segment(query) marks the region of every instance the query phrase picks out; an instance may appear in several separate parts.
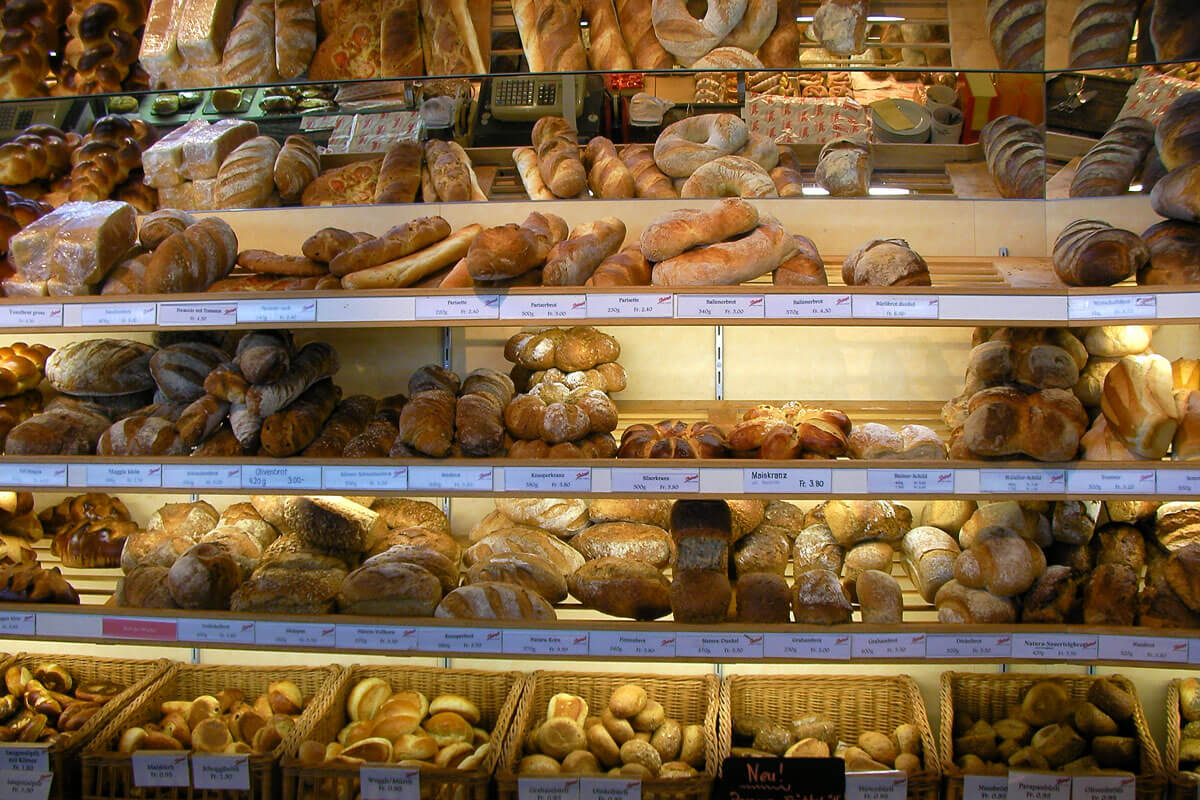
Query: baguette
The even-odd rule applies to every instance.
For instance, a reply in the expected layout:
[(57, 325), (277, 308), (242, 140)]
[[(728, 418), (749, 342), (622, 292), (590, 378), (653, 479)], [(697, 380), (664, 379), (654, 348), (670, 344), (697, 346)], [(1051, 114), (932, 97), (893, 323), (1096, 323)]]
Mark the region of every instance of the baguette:
[(334, 257), (329, 266), (330, 272), (339, 277), (400, 259), (445, 239), (452, 232), (449, 223), (441, 217), (421, 217), (393, 227), (379, 237), (362, 243)]
[(624, 242), (626, 234), (626, 225), (615, 217), (605, 217), (596, 221), (582, 224), (574, 228), (567, 239), (557, 244), (549, 251), (543, 271), (543, 285), (581, 286), (589, 279), (603, 260), (616, 253)]
[(588, 184), (593, 195), (605, 199), (621, 199), (634, 197), (636, 192), (634, 176), (618, 155), (612, 141), (605, 137), (594, 137), (589, 142), (583, 153), (583, 162), (588, 171)]
[(521, 147), (513, 150), (512, 157), (527, 195), (532, 200), (552, 200), (557, 199), (555, 194), (548, 189), (541, 176), (536, 153), (532, 147)]
[(651, 285), (651, 265), (637, 246), (631, 246), (605, 259), (583, 285), (591, 287), (640, 286)]
[(452, 265), (467, 254), (468, 248), (484, 228), (478, 224), (472, 224), (460, 229), (437, 243), (404, 257), (346, 275), (342, 280), (343, 287), (349, 289), (399, 288), (409, 286), (426, 276)]

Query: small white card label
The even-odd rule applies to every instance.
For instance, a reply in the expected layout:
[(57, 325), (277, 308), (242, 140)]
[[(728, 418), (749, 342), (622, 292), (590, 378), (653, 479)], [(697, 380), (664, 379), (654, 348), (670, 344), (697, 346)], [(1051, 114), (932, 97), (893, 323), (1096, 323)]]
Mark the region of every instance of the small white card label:
[(1070, 800), (1072, 777), (1057, 774), (1010, 772), (1008, 776), (1008, 800)]
[(1098, 295), (1094, 296), (1073, 296), (1068, 298), (1068, 320), (1104, 319), (1157, 318), (1157, 299), (1155, 295), (1125, 295), (1107, 296)]
[(700, 469), (662, 469), (612, 468), (611, 473), (611, 488), (612, 492), (648, 493), (699, 492), (700, 482)]
[(1008, 794), (1008, 776), (970, 775), (964, 775), (963, 779), (964, 783), (963, 800), (1007, 800)]
[(438, 467), (412, 466), (409, 471), (409, 490), (448, 490), (489, 492), (493, 490), (494, 469), (488, 466)]
[(318, 466), (294, 466), (253, 464), (242, 466), (242, 487), (249, 489), (285, 489), (301, 491), (320, 490), (322, 486), (322, 468)]
[(160, 326), (231, 326), (237, 321), (238, 306), (237, 302), (220, 302), (214, 303), (193, 302), (189, 303), (162, 303), (158, 305), (157, 321)]
[(1103, 635), (1099, 637), (1098, 656), (1100, 660), (1121, 661), (1134, 661), (1176, 663), (1187, 663), (1189, 641), (1181, 638), (1174, 638), (1147, 636)]
[(887, 634), (857, 633), (852, 636), (852, 659), (892, 659), (896, 658), (921, 659), (926, 657), (926, 635), (907, 633), (899, 634)]
[(0, 326), (7, 327), (63, 327), (63, 304), (48, 304), (14, 305), (0, 305)]
[(580, 780), (576, 778), (518, 778), (518, 800), (580, 800)]
[(1200, 471), (1172, 470), (1158, 470), (1156, 482), (1157, 493), (1164, 495), (1191, 495), (1200, 494)]
[(134, 785), (138, 787), (187, 787), (191, 785), (188, 752), (168, 750), (166, 751), (138, 751), (131, 754)]
[(747, 493), (822, 493), (830, 491), (832, 483), (832, 471), (828, 469), (751, 468), (743, 470), (743, 491)]
[(381, 766), (364, 766), (359, 767), (359, 775), (361, 786), (361, 800), (420, 800), (419, 778), (419, 770), (412, 768), (405, 768)]
[(0, 466), (0, 485), (19, 487), (66, 487), (68, 473), (66, 464), (5, 464)]
[(0, 797), (9, 798), (13, 800), (45, 800), (49, 798), (54, 779), (54, 773), (46, 771), (40, 772), (16, 772), (0, 770)]
[(939, 298), (924, 296), (902, 296), (857, 295), (852, 298), (853, 316), (862, 318), (939, 319)]
[(929, 658), (963, 659), (978, 658), (1007, 658), (1011, 656), (1012, 648), (1012, 637), (1008, 634), (934, 634), (928, 636), (925, 655)]
[(672, 318), (674, 311), (674, 295), (670, 293), (650, 294), (587, 294), (587, 316), (593, 318)]
[(1079, 775), (1072, 778), (1072, 800), (1134, 800), (1136, 793), (1136, 777), (1130, 775), (1126, 776), (1110, 775)]
[(236, 489), (242, 487), (242, 471), (239, 465), (217, 465), (201, 466), (169, 464), (163, 466), (162, 479), (164, 487), (173, 487), (195, 489)]
[(762, 659), (764, 652), (764, 635), (745, 633), (681, 633), (677, 634), (676, 654), (680, 657), (701, 657), (727, 659)]
[(80, 326), (141, 326), (154, 325), (156, 321), (157, 308), (155, 303), (128, 303), (110, 304), (90, 303), (80, 306)]
[(683, 318), (741, 319), (763, 318), (765, 314), (765, 301), (762, 295), (720, 295), (716, 296), (681, 294), (676, 296), (676, 317)]
[(86, 466), (87, 485), (93, 487), (162, 487), (162, 467), (158, 464), (94, 464)]
[(640, 779), (632, 778), (607, 778), (583, 777), (580, 783), (580, 800), (641, 800), (642, 794), (642, 785)]
[(951, 469), (925, 470), (907, 470), (867, 469), (867, 487), (869, 493), (923, 493), (944, 494), (953, 493), (955, 489), (955, 472)]
[(1062, 661), (1079, 660), (1093, 660), (1097, 658), (1098, 646), (1098, 638), (1078, 635), (1060, 634), (1030, 634), (1014, 633), (1013, 658)]
[(651, 658), (674, 658), (676, 654), (676, 638), (675, 634), (628, 631), (597, 631), (590, 632), (589, 651), (590, 656), (601, 656)]
[(1064, 492), (1066, 483), (1066, 470), (1017, 470), (983, 469), (980, 473), (980, 491), (987, 493), (1046, 494)]
[(301, 300), (269, 299), (267, 300), (242, 300), (237, 302), (237, 323), (277, 323), (316, 322), (316, 300)]
[(494, 295), (464, 295), (457, 296), (417, 297), (415, 305), (415, 317), (419, 320), (477, 319), (499, 319), (500, 296)]
[(34, 637), (36, 630), (36, 614), (32, 613), (13, 612), (0, 614), (0, 635), (9, 636), (23, 636)]
[(500, 301), (500, 319), (526, 321), (533, 320), (552, 320), (584, 318), (587, 308), (587, 302), (584, 295), (506, 295)]
[(394, 467), (323, 467), (323, 482), (325, 490), (386, 490), (399, 491), (406, 490), (408, 486), (408, 469), (405, 465)]
[[(478, 628), (456, 628), (428, 627), (419, 629), (418, 642), (420, 651), (458, 654), (479, 653), (501, 653), (503, 649), (503, 631)], [(409, 629), (405, 629), (406, 635)]]
[(816, 294), (818, 295), (767, 295), (765, 318), (774, 319), (802, 319), (849, 318), (852, 314), (851, 295)]
[(581, 468), (505, 467), (504, 473), (505, 481), (505, 491), (562, 492), (570, 493), (591, 491), (591, 468)]
[(43, 772), (50, 770), (48, 753), (49, 745), (31, 745), (5, 744), (0, 746), (0, 770), (22, 772)]
[(503, 632), (503, 650), (504, 654), (521, 655), (554, 656), (585, 656), (589, 654), (589, 634), (585, 631), (550, 631), (515, 629), (508, 629)]
[(230, 620), (187, 618), (180, 618), (178, 622), (177, 637), (179, 641), (231, 644), (256, 644), (255, 622), (247, 620)]
[(845, 800), (904, 800), (907, 794), (907, 774), (897, 771), (885, 771), (887, 772), (859, 773), (847, 772), (845, 776)]
[(313, 647), (333, 649), (336, 645), (336, 626), (332, 624), (298, 623), (257, 621), (255, 628), (255, 643), (261, 645)]
[(338, 649), (359, 650), (377, 650), (402, 651), (418, 649), (418, 637), (405, 635), (405, 627), (385, 625), (375, 626), (366, 626), (339, 624), (336, 631), (336, 645)]
[(249, 791), (250, 785), (248, 754), (227, 755), (195, 754), (192, 757), (192, 787), (198, 789), (240, 791)]
[(1077, 469), (1068, 471), (1067, 482), (1067, 491), (1072, 494), (1127, 494), (1152, 495), (1156, 493), (1156, 469), (1138, 470), (1089, 470)]
[(787, 633), (766, 633), (764, 641), (764, 657), (792, 660), (825, 660), (848, 661), (851, 656), (851, 634), (809, 634)]

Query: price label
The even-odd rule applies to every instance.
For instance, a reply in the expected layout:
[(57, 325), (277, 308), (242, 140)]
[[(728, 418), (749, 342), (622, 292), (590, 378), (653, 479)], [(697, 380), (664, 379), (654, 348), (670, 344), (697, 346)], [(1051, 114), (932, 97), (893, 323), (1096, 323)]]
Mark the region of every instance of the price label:
[(1156, 482), (1157, 493), (1164, 495), (1191, 495), (1200, 494), (1200, 471), (1168, 470), (1158, 470)]
[(86, 482), (89, 487), (162, 487), (162, 467), (158, 464), (100, 464), (86, 466)]
[(752, 468), (743, 470), (743, 491), (747, 493), (821, 493), (830, 491), (832, 483), (832, 474), (830, 469), (794, 469)]
[(171, 642), (177, 641), (177, 622), (173, 620), (167, 620), (151, 618), (123, 617), (104, 617), (102, 621), (102, 634), (105, 638), (130, 639), (150, 641)]
[(0, 770), (0, 797), (9, 798), (16, 800), (48, 800), (55, 775), (51, 772), (14, 772)]
[(640, 779), (620, 778), (606, 778), (584, 777), (580, 783), (580, 800), (641, 800), (642, 794), (642, 785)]
[(859, 773), (847, 772), (845, 776), (845, 800), (904, 800), (907, 794), (907, 774), (896, 771), (885, 771), (887, 772)]
[(532, 320), (551, 320), (584, 318), (587, 308), (587, 302), (584, 295), (506, 295), (500, 302), (500, 319), (525, 321)]
[(446, 490), (492, 492), (493, 488), (494, 469), (490, 467), (436, 467), (414, 466), (409, 469), (409, 488), (413, 490)]
[(138, 751), (131, 754), (134, 786), (149, 788), (156, 787), (186, 787), (191, 786), (188, 753), (183, 751), (167, 750), (169, 751)]
[(1132, 776), (1104, 775), (1079, 775), (1072, 778), (1072, 800), (1134, 800), (1136, 793), (1136, 778)]
[(1079, 660), (1093, 660), (1097, 658), (1098, 646), (1098, 638), (1077, 635), (1057, 634), (1027, 634), (1015, 633), (1012, 658), (1062, 661)]
[(1067, 487), (1069, 494), (1128, 494), (1151, 495), (1156, 493), (1156, 470), (1079, 470), (1069, 470), (1067, 477)]
[(939, 298), (923, 296), (899, 296), (857, 295), (852, 298), (853, 316), (864, 318), (925, 319), (939, 319)]
[(0, 770), (15, 772), (44, 772), (50, 769), (48, 753), (49, 744), (7, 744), (0, 745)]
[(0, 305), (0, 326), (17, 328), (24, 327), (63, 327), (63, 304), (6, 305)]
[(32, 613), (21, 613), (0, 613), (0, 635), (11, 636), (23, 636), (34, 637), (36, 629), (36, 615)]
[(415, 314), (417, 320), (478, 319), (499, 319), (500, 296), (495, 295), (466, 295), (460, 296), (416, 297)]
[(1008, 776), (1008, 800), (1070, 800), (1072, 777), (1053, 774), (1010, 772)]
[(611, 488), (613, 492), (640, 493), (658, 493), (699, 492), (700, 474), (698, 469), (660, 469), (615, 468), (611, 469)]
[(301, 491), (319, 491), (322, 487), (322, 467), (316, 466), (250, 465), (242, 466), (242, 487), (248, 489), (285, 489)]
[(361, 322), (365, 320), (376, 322), (403, 321), (412, 321), (415, 317), (415, 302), (413, 297), (336, 297), (336, 298), (317, 298), (317, 321), (325, 323), (342, 322)]
[(1017, 470), (983, 469), (980, 473), (980, 490), (986, 493), (1003, 493), (1036, 494), (1061, 493), (1066, 489), (1066, 470)]
[(676, 652), (678, 657), (700, 657), (722, 659), (762, 659), (764, 652), (764, 634), (732, 633), (726, 634), (704, 633), (678, 633), (677, 637)]
[(192, 303), (159, 303), (157, 310), (157, 321), (160, 326), (231, 326), (237, 321), (238, 307), (237, 302), (211, 303), (196, 302)]
[(868, 492), (875, 494), (910, 493), (950, 494), (954, 492), (955, 484), (955, 471), (950, 469), (928, 470), (901, 470), (867, 469)]
[(848, 661), (851, 656), (851, 636), (847, 634), (815, 634), (767, 633), (764, 642), (764, 657), (792, 660), (821, 660)]
[(196, 789), (240, 791), (249, 791), (250, 785), (248, 755), (244, 754), (231, 755), (215, 754), (194, 754), (192, 758), (192, 787)]
[(1007, 800), (1008, 794), (1008, 776), (970, 775), (964, 775), (964, 800)]
[(674, 311), (674, 295), (670, 293), (660, 294), (589, 294), (586, 299), (587, 305), (587, 316), (594, 318), (672, 318)]
[(741, 319), (760, 318), (765, 317), (765, 300), (764, 296), (738, 295), (725, 295), (715, 296), (680, 294), (676, 296), (676, 317), (683, 318)]
[(279, 300), (242, 300), (237, 302), (237, 323), (283, 323), (316, 322), (316, 300)]
[(420, 800), (419, 769), (381, 766), (360, 766), (359, 777), (361, 785), (361, 800)]
[(332, 624), (298, 623), (257, 621), (255, 628), (255, 643), (259, 645), (292, 646), (332, 649), (336, 644), (336, 626)]
[(255, 622), (243, 620), (229, 620), (186, 618), (179, 618), (178, 623), (178, 641), (190, 642), (252, 645), (256, 643)]
[(505, 491), (561, 492), (570, 493), (591, 491), (591, 469), (581, 468), (505, 467)]
[(922, 634), (855, 634), (852, 638), (852, 659), (889, 659), (893, 658), (924, 659), (926, 654), (926, 636)]
[(63, 639), (97, 639), (103, 637), (102, 618), (96, 615), (74, 613), (38, 612), (35, 627), (39, 637), (46, 640)]
[(419, 647), (421, 651), (458, 654), (483, 653), (497, 654), (503, 652), (503, 636), (501, 631), (478, 628), (455, 628), (429, 627), (419, 629)]
[(586, 656), (589, 652), (589, 633), (584, 631), (546, 631), (511, 629), (503, 631), (503, 653), (515, 655), (563, 656)]
[(63, 464), (5, 464), (0, 466), (0, 485), (18, 487), (32, 486), (41, 487), (63, 487), (67, 486), (68, 468)]
[(156, 303), (127, 303), (111, 304), (90, 303), (80, 306), (80, 326), (147, 326), (155, 324), (157, 313)]
[(217, 465), (203, 466), (181, 465), (163, 465), (162, 472), (163, 486), (193, 489), (241, 489), (243, 480), (241, 467), (236, 465)]
[(1187, 663), (1189, 641), (1179, 638), (1115, 635), (1104, 635), (1099, 637), (1098, 653), (1100, 660), (1158, 662), (1173, 663)]
[(774, 319), (793, 319), (850, 318), (852, 313), (852, 304), (850, 295), (816, 294), (818, 295), (767, 295), (765, 318)]
[(576, 778), (518, 778), (518, 800), (580, 800), (580, 780)]
[(1152, 319), (1157, 317), (1157, 298), (1153, 295), (1118, 295), (1114, 296), (1074, 296), (1068, 298), (1068, 320), (1119, 319)]
[(408, 488), (408, 469), (405, 465), (395, 467), (323, 467), (323, 485), (326, 490), (381, 490), (402, 491)]
[(674, 658), (676, 654), (676, 636), (672, 634), (643, 632), (601, 631), (590, 632), (589, 651), (590, 656), (638, 657), (653, 658)]
[(988, 634), (984, 635), (968, 634), (935, 634), (928, 637), (926, 645), (926, 657), (931, 658), (944, 658), (948, 659), (965, 658), (1010, 658), (1012, 650), (1012, 637), (1008, 634)]
[[(406, 629), (399, 626), (365, 626), (338, 624), (335, 635), (337, 648), (353, 650), (378, 650), (401, 651), (418, 649), (418, 638), (414, 629)], [(405, 635), (408, 630), (411, 635)]]

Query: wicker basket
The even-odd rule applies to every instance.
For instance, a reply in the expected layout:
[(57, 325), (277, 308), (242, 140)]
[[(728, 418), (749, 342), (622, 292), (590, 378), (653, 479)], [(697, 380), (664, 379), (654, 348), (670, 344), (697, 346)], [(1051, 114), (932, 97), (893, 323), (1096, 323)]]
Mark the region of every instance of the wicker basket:
[[(1009, 708), (1020, 703), (1025, 691), (1036, 683), (1048, 680), (1057, 681), (1065, 687), (1071, 700), (1085, 700), (1091, 683), (1100, 677), (1077, 674), (1060, 675), (1007, 673), (991, 674), (944, 672), (940, 680), (940, 751), (945, 783), (944, 800), (963, 800), (963, 774), (953, 762), (953, 719), (956, 712), (964, 711), (974, 718), (997, 720), (1003, 718)], [(1134, 723), (1140, 754), (1140, 767), (1137, 775), (1136, 796), (1139, 800), (1161, 800), (1167, 784), (1163, 764), (1139, 701), (1136, 705)], [(1137, 700), (1136, 687), (1122, 675), (1104, 676), (1115, 682)]]
[[(345, 676), (345, 670), (338, 666), (316, 667), (274, 667), (207, 665), (175, 665), (113, 719), (83, 751), (82, 797), (91, 800), (272, 800), (281, 796), (276, 772), (279, 758), (296, 742), (307, 736), (323, 705), (338, 689)], [(291, 731), (273, 752), (249, 756), (250, 787), (248, 791), (222, 790), (197, 790), (171, 787), (151, 788), (134, 787), (131, 756), (116, 752), (116, 745), (123, 731), (130, 727), (158, 720), (160, 703), (170, 700), (190, 699), (229, 688), (241, 689), (251, 699), (266, 691), (270, 682), (289, 679), (311, 700)]]
[(644, 687), (650, 697), (662, 705), (667, 716), (684, 724), (703, 724), (707, 757), (703, 773), (696, 777), (684, 779), (647, 779), (642, 782), (642, 800), (703, 800), (711, 796), (720, 753), (717, 736), (719, 682), (715, 675), (684, 676), (538, 671), (528, 678), (496, 775), (499, 800), (514, 800), (518, 793), (518, 779), (515, 769), (522, 755), (523, 742), (534, 724), (544, 717), (549, 698), (560, 692), (581, 696), (597, 712), (605, 706), (612, 691), (624, 684), (635, 683)]
[(899, 724), (910, 723), (918, 727), (922, 741), (924, 770), (908, 778), (907, 796), (915, 800), (936, 800), (940, 781), (938, 752), (920, 690), (910, 677), (814, 675), (730, 675), (721, 683), (719, 736), (722, 761), (731, 754), (733, 718), (745, 715), (760, 716), (781, 722), (812, 714), (827, 718), (834, 723), (841, 738), (852, 743), (863, 732), (876, 731), (890, 735)]
[(78, 683), (100, 680), (110, 681), (127, 687), (122, 693), (106, 704), (77, 730), (61, 738), (49, 748), (50, 769), (55, 774), (49, 796), (55, 800), (78, 797), (80, 784), (79, 755), (82, 748), (111, 720), (138, 695), (170, 669), (171, 663), (168, 659), (142, 660), (111, 658), (99, 658), (61, 654), (45, 655), (23, 653), (7, 659), (0, 665), (0, 669), (6, 669), (10, 666), (23, 666), (32, 668), (41, 663), (54, 662), (65, 668)]
[[(525, 679), (523, 673), (394, 666), (354, 666), (337, 692), (322, 703), (322, 709), (306, 737), (322, 742), (334, 741), (338, 733), (349, 721), (346, 712), (346, 701), (354, 685), (363, 678), (375, 677), (385, 679), (395, 691), (417, 690), (431, 699), (440, 694), (458, 694), (476, 703), (482, 715), (481, 725), (491, 730), (490, 753), (479, 768), (467, 771), (429, 767), (420, 769), (421, 797), (452, 797), (458, 800), (483, 800), (488, 797), (493, 769), (501, 754), (504, 740), (516, 711)], [(283, 762), (284, 797), (288, 800), (325, 800), (329, 798), (354, 796), (358, 770), (356, 766), (332, 765), (317, 767), (302, 766), (294, 757), (302, 739), (293, 741)]]
[(1180, 678), (1169, 681), (1166, 700), (1166, 751), (1165, 756), (1167, 773), (1170, 785), (1170, 795), (1173, 800), (1194, 800), (1200, 780), (1195, 772), (1181, 772), (1179, 759), (1182, 722), (1179, 699)]

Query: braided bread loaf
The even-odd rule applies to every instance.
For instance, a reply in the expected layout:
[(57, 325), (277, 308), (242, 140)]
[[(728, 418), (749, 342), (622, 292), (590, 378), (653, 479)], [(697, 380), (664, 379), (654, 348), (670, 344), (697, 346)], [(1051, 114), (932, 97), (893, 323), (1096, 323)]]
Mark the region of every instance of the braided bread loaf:
[(814, 456), (832, 458), (845, 454), (851, 426), (850, 420), (843, 412), (831, 409), (811, 408), (799, 403), (790, 402), (781, 407), (761, 405), (746, 412), (742, 421), (728, 432), (728, 441), (731, 449), (736, 453), (764, 459), (791, 459)]
[(504, 421), (509, 432), (517, 439), (529, 440), (540, 439), (550, 444), (579, 440), (590, 434), (611, 432), (617, 427), (617, 410), (608, 395), (601, 391), (585, 387), (573, 389), (558, 383), (538, 383), (526, 394), (517, 396), (504, 410)]
[(67, 172), (71, 165), (71, 152), (80, 144), (81, 138), (75, 133), (67, 134), (57, 128), (47, 125), (34, 125), (29, 127), (18, 137), (0, 146), (0, 184), (12, 186), (38, 181), (55, 180)]
[(63, 75), (63, 83), (75, 93), (90, 94), (120, 91), (124, 80), (130, 75), (130, 68), (137, 60), (140, 44), (136, 34), (146, 21), (147, 7), (143, 0), (74, 0), (71, 13), (67, 19), (67, 27), (74, 38), (69, 41), (64, 51), (65, 59), (71, 70)]
[(687, 423), (681, 420), (666, 420), (655, 424), (637, 424), (629, 426), (622, 435), (617, 454), (617, 458), (723, 458), (729, 455), (729, 444), (718, 427), (708, 422)]
[(49, 53), (56, 51), (60, 45), (59, 30), (64, 20), (65, 8), (62, 3), (51, 4), (42, 0), (13, 0), (4, 4), (0, 20), (5, 32), (0, 39), (0, 99), (16, 99), (43, 95), (48, 92), (44, 81), (50, 70)]
[(1070, 187), (1070, 197), (1120, 196), (1127, 193), (1131, 183), (1144, 163), (1147, 155), (1154, 143), (1155, 129), (1151, 123), (1139, 117), (1126, 117), (1115, 121), (1098, 143), (1088, 151), (1079, 163)]
[(119, 185), (127, 180), (134, 169), (140, 168), (142, 150), (153, 142), (153, 129), (140, 120), (131, 121), (123, 117), (111, 115), (98, 120), (79, 146), (71, 155), (70, 185), (68, 196), (70, 200), (97, 202), (108, 198)]
[(1045, 180), (1045, 152), (1044, 137), (1039, 129), (1020, 117), (1009, 115), (999, 117), (986, 124), (980, 134), (989, 172), (1002, 196), (1008, 198), (1034, 199), (1043, 197)]
[(46, 360), (54, 350), (41, 344), (29, 345), (22, 342), (16, 342), (9, 346), (0, 348), (0, 397), (7, 398), (13, 397), (35, 388), (42, 380)]

